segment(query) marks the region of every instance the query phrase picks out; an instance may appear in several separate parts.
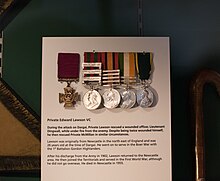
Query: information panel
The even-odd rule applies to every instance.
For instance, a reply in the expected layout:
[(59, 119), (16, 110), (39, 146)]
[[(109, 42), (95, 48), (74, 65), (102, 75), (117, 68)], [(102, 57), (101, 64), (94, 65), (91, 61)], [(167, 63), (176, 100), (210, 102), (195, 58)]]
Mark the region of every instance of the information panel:
[(41, 181), (69, 181), (73, 180), (86, 181), (147, 181), (171, 181), (171, 125), (170, 82), (170, 67), (169, 38), (165, 37), (155, 38), (139, 37), (43, 37), (42, 64), (42, 132)]

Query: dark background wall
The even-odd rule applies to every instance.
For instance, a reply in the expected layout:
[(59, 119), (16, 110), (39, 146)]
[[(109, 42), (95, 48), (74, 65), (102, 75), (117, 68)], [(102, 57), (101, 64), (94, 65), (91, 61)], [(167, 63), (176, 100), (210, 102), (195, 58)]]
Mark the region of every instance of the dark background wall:
[[(32, 0), (16, 17), (4, 30), (3, 76), (4, 80), (40, 115), (41, 89), (41, 41), (43, 36), (139, 36), (137, 25), (138, 18), (137, 15), (138, 1), (132, 0), (65, 0), (61, 1), (55, 0)], [(170, 36), (171, 58), (172, 123), (172, 144), (173, 166), (173, 181), (180, 181), (193, 180), (194, 174), (192, 152), (192, 134), (191, 125), (189, 88), (192, 77), (197, 71), (203, 68), (210, 68), (220, 72), (220, 1), (216, 0), (159, 0), (151, 1), (143, 0), (143, 12), (144, 36)], [(207, 174), (208, 180), (213, 181), (220, 180), (220, 159), (219, 155), (220, 151), (220, 124), (219, 120), (220, 116), (219, 110), (220, 104), (219, 98), (214, 88), (210, 86), (206, 86), (204, 99), (206, 142)], [(0, 181), (40, 180), (40, 177), (30, 178), (20, 178), (0, 177)]]

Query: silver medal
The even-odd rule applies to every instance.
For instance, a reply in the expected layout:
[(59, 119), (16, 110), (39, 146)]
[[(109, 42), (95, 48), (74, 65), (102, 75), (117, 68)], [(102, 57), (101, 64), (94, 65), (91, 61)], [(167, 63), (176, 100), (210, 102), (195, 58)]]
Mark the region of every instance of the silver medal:
[(136, 96), (134, 92), (130, 90), (126, 90), (122, 92), (121, 93), (122, 102), (121, 104), (121, 108), (125, 109), (129, 109), (133, 107), (135, 105), (136, 101)]
[(86, 93), (85, 94), (83, 97), (83, 103), (85, 107), (89, 110), (94, 110), (98, 108), (100, 106), (102, 98), (101, 97), (99, 93), (97, 93), (99, 92), (95, 90), (91, 90)]
[(153, 96), (154, 98), (152, 91), (148, 88), (144, 88), (146, 89), (139, 90), (137, 93), (137, 102), (140, 107), (145, 108), (146, 108), (151, 106), (153, 102)]
[(112, 89), (108, 89), (103, 93), (102, 98), (103, 96), (103, 100), (104, 102), (103, 103), (106, 108), (111, 109), (115, 108), (119, 105), (121, 97), (120, 99), (120, 95), (119, 93), (116, 89), (110, 88)]
[[(101, 95), (100, 95), (98, 91), (94, 90), (94, 87), (96, 87), (101, 84), (101, 63), (89, 63), (87, 62), (82, 64), (82, 69), (83, 67), (82, 73), (83, 77), (82, 82), (85, 86), (86, 87), (87, 85), (90, 89), (88, 92), (87, 91), (83, 97), (83, 100), (82, 100), (85, 107), (89, 110), (93, 110), (97, 109), (100, 105), (102, 101)], [(92, 71), (91, 69), (92, 67)]]

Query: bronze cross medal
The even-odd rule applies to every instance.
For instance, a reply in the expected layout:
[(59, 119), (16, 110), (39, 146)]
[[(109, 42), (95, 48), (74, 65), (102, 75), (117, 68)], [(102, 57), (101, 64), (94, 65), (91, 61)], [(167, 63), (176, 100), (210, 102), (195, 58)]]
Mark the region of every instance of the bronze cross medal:
[(67, 87), (64, 88), (64, 93), (59, 93), (59, 103), (64, 103), (64, 106), (65, 108), (74, 107), (74, 106), (76, 103), (76, 102), (80, 100), (80, 95), (71, 87), (70, 86), (69, 82), (67, 86)]
[(73, 82), (77, 83), (79, 80), (79, 67), (80, 55), (77, 53), (58, 53), (58, 81), (67, 83), (67, 87), (64, 88), (64, 93), (59, 93), (59, 103), (64, 103), (64, 107), (67, 108), (73, 107), (80, 98), (80, 96), (76, 91), (76, 90), (71, 87), (71, 82)]

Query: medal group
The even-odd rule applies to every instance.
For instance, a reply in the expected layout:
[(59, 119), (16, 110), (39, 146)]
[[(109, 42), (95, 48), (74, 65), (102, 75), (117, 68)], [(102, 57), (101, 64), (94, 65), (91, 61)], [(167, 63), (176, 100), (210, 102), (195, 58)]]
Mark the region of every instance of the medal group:
[[(86, 109), (91, 110), (102, 108), (113, 109), (119, 107), (125, 109), (129, 109), (138, 106), (145, 108), (151, 107), (154, 101), (154, 95), (150, 87), (153, 63), (153, 53), (149, 52), (84, 52), (84, 62), (81, 64), (82, 68), (82, 84), (89, 90), (82, 96), (82, 101)], [(63, 82), (67, 82), (67, 87), (64, 88), (64, 93), (59, 93), (59, 102), (64, 103), (64, 107), (74, 107), (77, 101), (80, 101), (80, 95), (71, 86), (71, 82), (79, 83), (79, 77), (80, 55), (77, 53), (58, 53), (58, 81)]]

